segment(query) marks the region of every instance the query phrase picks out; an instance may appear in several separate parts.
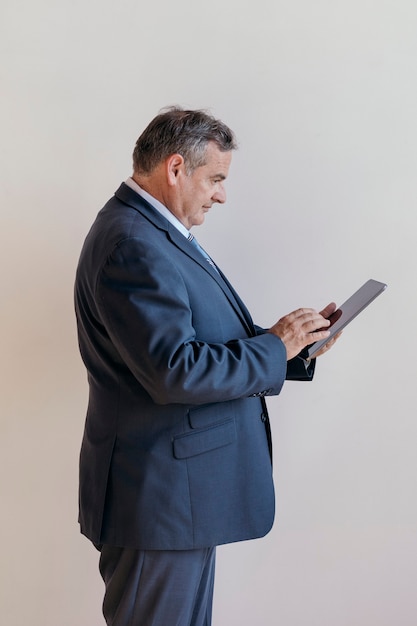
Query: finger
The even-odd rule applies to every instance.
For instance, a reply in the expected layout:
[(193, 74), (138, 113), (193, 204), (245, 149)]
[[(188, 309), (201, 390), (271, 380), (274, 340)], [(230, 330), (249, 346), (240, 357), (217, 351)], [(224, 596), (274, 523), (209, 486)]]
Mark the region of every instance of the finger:
[(317, 315), (317, 311), (311, 308), (300, 308), (294, 311), (293, 311), (286, 316), (285, 316), (289, 321), (293, 321), (296, 319), (304, 317), (310, 317), (313, 315)]
[(330, 321), (322, 316), (321, 314), (317, 313), (312, 317), (306, 318), (303, 324), (303, 330), (309, 333), (315, 333), (323, 331), (327, 331), (327, 327), (330, 325)]
[(336, 311), (337, 307), (336, 303), (332, 302), (331, 302), (321, 311), (320, 312), (320, 313), (323, 317), (327, 319), (330, 315)]
[(316, 355), (316, 357), (318, 357), (322, 355), (332, 348), (333, 346), (340, 337), (344, 331), (340, 331), (330, 339), (319, 351)]
[(329, 348), (332, 347), (340, 337), (341, 336), (343, 331), (340, 331), (335, 335), (326, 343), (324, 347), (327, 349), (331, 349)]
[(322, 330), (317, 330), (306, 334), (305, 337), (306, 345), (327, 339), (329, 336), (330, 332), (326, 329), (320, 329)]

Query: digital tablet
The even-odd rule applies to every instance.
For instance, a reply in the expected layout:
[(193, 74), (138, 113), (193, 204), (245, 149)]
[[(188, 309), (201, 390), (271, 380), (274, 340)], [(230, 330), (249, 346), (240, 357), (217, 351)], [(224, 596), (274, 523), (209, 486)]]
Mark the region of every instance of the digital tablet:
[(330, 335), (326, 338), (310, 345), (307, 350), (309, 358), (314, 358), (318, 351), (336, 334), (346, 326), (362, 311), (378, 296), (386, 289), (387, 284), (370, 279), (359, 289), (343, 304), (328, 318), (332, 324), (328, 328)]

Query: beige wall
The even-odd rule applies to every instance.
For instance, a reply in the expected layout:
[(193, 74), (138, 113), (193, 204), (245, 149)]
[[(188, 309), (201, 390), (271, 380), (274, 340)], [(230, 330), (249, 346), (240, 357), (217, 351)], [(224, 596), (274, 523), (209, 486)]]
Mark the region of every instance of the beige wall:
[(77, 460), (86, 404), (86, 379), (77, 350), (72, 303), (72, 285), (76, 262), (84, 236), (97, 211), (130, 172), (130, 155), (137, 135), (162, 105), (176, 103), (193, 107), (209, 107), (236, 130), (241, 144), (230, 173), (228, 205), (214, 209), (197, 235), (242, 294), (258, 323), (267, 325), (299, 305), (319, 307), (332, 299), (340, 302), (369, 277), (389, 282), (389, 290), (348, 329), (336, 350), (321, 359), (314, 384), (287, 384), (281, 396), (269, 402), (273, 421), (277, 494), (277, 523), (267, 539), (220, 548), (215, 605), (216, 626), (282, 625), (287, 626), (414, 626), (417, 608), (416, 395), (417, 366), (415, 241), (416, 237), (417, 93), (417, 8), (414, 0), (282, 0), (149, 3), (125, 0), (2, 1), (0, 22), (1, 80), (1, 338), (1, 621), (8, 626), (100, 626), (102, 585), (96, 570), (96, 553), (77, 532)]

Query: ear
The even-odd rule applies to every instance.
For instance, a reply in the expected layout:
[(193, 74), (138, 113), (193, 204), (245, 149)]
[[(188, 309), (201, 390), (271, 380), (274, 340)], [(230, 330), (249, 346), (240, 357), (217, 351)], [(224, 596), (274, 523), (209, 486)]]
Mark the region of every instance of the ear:
[(176, 153), (167, 158), (165, 162), (165, 168), (168, 183), (170, 186), (174, 186), (177, 184), (179, 176), (185, 172), (185, 167), (184, 158), (180, 154)]

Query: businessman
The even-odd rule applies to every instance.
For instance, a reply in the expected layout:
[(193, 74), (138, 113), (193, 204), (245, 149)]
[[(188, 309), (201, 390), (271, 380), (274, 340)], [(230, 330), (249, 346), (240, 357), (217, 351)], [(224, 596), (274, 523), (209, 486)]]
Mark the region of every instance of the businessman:
[[(191, 228), (202, 224), (212, 205), (226, 201), (225, 184), (236, 143), (231, 129), (205, 112), (170, 108), (157, 115), (138, 139), (133, 154), (133, 173), (99, 213), (83, 245), (76, 277), (75, 299), (80, 351), (87, 370), (90, 394), (80, 460), (80, 529), (100, 551), (100, 571), (105, 583), (103, 611), (108, 626), (209, 626), (211, 619), (216, 545), (265, 536), (274, 520), (274, 495), (271, 464), (272, 445), (265, 396), (279, 394), (285, 379), (311, 380), (316, 362), (303, 359), (307, 345), (327, 337), (328, 316), (336, 309), (333, 302), (320, 312), (303, 307), (279, 319), (267, 330), (254, 325), (249, 312), (221, 270), (191, 235)], [(321, 351), (330, 349), (333, 339)]]

